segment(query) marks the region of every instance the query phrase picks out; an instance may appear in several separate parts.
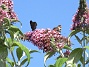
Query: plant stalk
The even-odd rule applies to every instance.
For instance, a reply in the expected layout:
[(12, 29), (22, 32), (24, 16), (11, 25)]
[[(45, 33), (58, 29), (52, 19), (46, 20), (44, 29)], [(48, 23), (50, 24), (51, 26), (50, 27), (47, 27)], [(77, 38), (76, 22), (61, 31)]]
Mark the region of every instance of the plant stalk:
[[(85, 31), (84, 29), (83, 35), (84, 39), (83, 42), (83, 48), (86, 46), (85, 41)], [(83, 58), (84, 56), (83, 67), (85, 67), (85, 51), (84, 49)]]
[(13, 60), (15, 64), (15, 67), (17, 67), (17, 66), (14, 55), (12, 51), (11, 52), (11, 53)]

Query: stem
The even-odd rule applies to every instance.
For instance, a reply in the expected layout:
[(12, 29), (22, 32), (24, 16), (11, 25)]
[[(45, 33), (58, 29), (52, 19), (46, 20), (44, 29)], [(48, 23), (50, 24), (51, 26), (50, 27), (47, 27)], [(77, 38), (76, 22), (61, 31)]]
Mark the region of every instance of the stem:
[[(86, 43), (85, 38), (85, 34), (86, 34), (85, 30), (86, 32), (85, 23), (85, 18), (83, 17), (80, 19), (84, 18), (83, 19), (83, 21), (81, 20), (81, 21), (83, 24), (83, 38), (84, 38), (82, 42), (82, 43), (83, 48), (82, 46), (83, 50), (86, 45), (85, 41)], [(87, 10), (85, 8), (87, 7), (86, 2), (86, 0), (80, 0), (80, 8), (83, 13)], [(83, 67), (85, 67), (85, 51), (84, 49), (83, 56), (84, 58), (83, 63)]]
[[(82, 28), (84, 28), (83, 33), (84, 40), (83, 41), (83, 46), (82, 44), (84, 52), (83, 55), (84, 59), (83, 63), (83, 67), (85, 67), (85, 49), (84, 48), (86, 45), (85, 41), (86, 43), (85, 38), (86, 34), (85, 36), (86, 32), (85, 23), (84, 23), (84, 27)], [(84, 17), (83, 22), (84, 22), (85, 22), (85, 18)]]
[(59, 51), (63, 59), (64, 55), (62, 51), (61, 49), (60, 51)]
[[(85, 31), (84, 29), (83, 35), (84, 39), (83, 42), (83, 48), (86, 46), (85, 41)], [(83, 58), (84, 56), (83, 67), (85, 67), (85, 51), (84, 49)]]
[(12, 51), (11, 52), (11, 53), (13, 60), (15, 64), (15, 67), (17, 67), (17, 66), (14, 55)]

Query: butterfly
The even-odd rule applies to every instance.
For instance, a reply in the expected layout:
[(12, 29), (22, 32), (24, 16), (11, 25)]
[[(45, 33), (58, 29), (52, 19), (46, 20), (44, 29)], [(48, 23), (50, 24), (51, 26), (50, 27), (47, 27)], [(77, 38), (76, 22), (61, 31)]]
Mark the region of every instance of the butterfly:
[(31, 19), (30, 24), (32, 31), (34, 31), (36, 29), (37, 23), (32, 21)]
[(57, 25), (59, 26), (53, 28), (53, 30), (57, 31), (61, 33), (61, 27), (62, 29), (61, 25)]

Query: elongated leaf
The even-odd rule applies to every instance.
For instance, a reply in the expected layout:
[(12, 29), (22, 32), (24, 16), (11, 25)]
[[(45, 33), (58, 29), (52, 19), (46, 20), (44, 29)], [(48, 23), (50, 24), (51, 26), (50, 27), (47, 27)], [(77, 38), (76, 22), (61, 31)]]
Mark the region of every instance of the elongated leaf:
[(22, 27), (22, 24), (19, 20), (11, 19), (11, 23), (14, 23), (19, 22)]
[(72, 50), (72, 48), (66, 45), (65, 44), (63, 48), (65, 49)]
[(46, 63), (45, 62), (46, 62), (48, 58), (52, 57), (55, 53), (56, 52), (47, 52), (47, 53), (44, 58), (44, 65), (46, 66)]
[(29, 52), (30, 54), (36, 52), (40, 52), (36, 50), (29, 50)]
[(23, 50), (26, 54), (28, 62), (29, 65), (30, 60), (30, 56), (29, 51), (26, 47), (19, 42), (15, 42), (14, 41), (13, 46), (18, 46), (18, 47), (22, 49), (20, 50)]
[(26, 63), (27, 59), (26, 57), (21, 63), (20, 66), (24, 65)]
[(88, 46), (83, 47), (89, 50), (89, 46)]
[(20, 29), (15, 26), (10, 26), (9, 30), (13, 32), (18, 32), (18, 30), (20, 34), (23, 35), (23, 34), (20, 30)]
[(8, 63), (7, 65), (6, 63), (6, 67), (9, 67)]
[(79, 43), (82, 44), (82, 42), (78, 36), (76, 34), (75, 36), (76, 38)]
[(55, 63), (56, 67), (62, 67), (65, 62), (66, 62), (68, 58), (60, 58), (56, 61), (56, 65)]
[(22, 56), (23, 52), (21, 48), (17, 48), (16, 51), (16, 53), (17, 55), (19, 61)]
[(70, 55), (67, 61), (67, 64), (75, 64), (79, 61), (82, 56), (83, 50), (82, 48), (77, 48), (73, 50)]
[(14, 66), (14, 62), (8, 58), (6, 58), (6, 60), (11, 66), (12, 67)]
[(89, 40), (89, 36), (86, 36), (82, 38), (81, 41), (86, 40), (86, 46), (88, 44)]
[(56, 67), (54, 65), (50, 65), (47, 67)]
[(6, 18), (3, 19), (5, 23), (5, 27), (7, 24), (9, 27), (10, 23), (10, 19)]
[(9, 33), (12, 40), (14, 39), (14, 32), (10, 30)]
[(70, 38), (74, 35), (78, 33), (79, 32), (81, 31), (79, 30), (73, 30), (69, 35)]

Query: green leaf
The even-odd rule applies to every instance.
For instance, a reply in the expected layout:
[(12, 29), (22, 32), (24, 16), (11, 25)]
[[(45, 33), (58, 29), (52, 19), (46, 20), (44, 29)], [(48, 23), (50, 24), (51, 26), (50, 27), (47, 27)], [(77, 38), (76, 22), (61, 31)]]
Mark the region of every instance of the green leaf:
[(16, 51), (16, 53), (17, 55), (19, 61), (22, 56), (23, 52), (21, 48), (17, 48)]
[(66, 49), (71, 50), (73, 49), (67, 45), (63, 45), (65, 46), (62, 48)]
[(13, 23), (18, 22), (19, 22), (22, 27), (22, 23), (18, 20), (14, 19), (11, 19), (11, 23), (15, 22)]
[(85, 63), (88, 64), (89, 62), (89, 57), (88, 57)]
[(14, 62), (8, 58), (6, 58), (6, 61), (12, 66), (10, 67), (14, 67)]
[(76, 34), (75, 36), (76, 38), (79, 43), (82, 44), (82, 42), (78, 36)]
[(50, 65), (47, 67), (56, 67), (54, 65)]
[(10, 31), (9, 32), (10, 36), (13, 41), (14, 38), (14, 32)]
[(9, 67), (8, 63), (7, 65), (6, 63), (6, 67)]
[(5, 60), (1, 59), (0, 60), (0, 67), (6, 67), (6, 63)]
[(27, 59), (26, 57), (21, 63), (20, 66), (24, 65), (26, 63)]
[(19, 42), (15, 42), (14, 41), (13, 46), (18, 46), (20, 49), (21, 47), (21, 51), (22, 49), (25, 53), (27, 57), (28, 63), (29, 65), (30, 60), (30, 56), (29, 51), (26, 47)]
[(70, 38), (74, 35), (78, 33), (79, 32), (81, 31), (79, 30), (72, 30), (72, 31), (69, 35)]
[(46, 67), (46, 63), (47, 59), (52, 57), (55, 53), (56, 52), (47, 52), (44, 58), (44, 64)]
[(10, 23), (10, 19), (6, 18), (3, 19), (5, 23), (5, 27), (7, 24), (9, 27)]
[(20, 29), (15, 26), (10, 26), (9, 30), (15, 33), (19, 31), (19, 32), (22, 36), (23, 34), (20, 30)]
[(5, 45), (9, 47), (11, 47), (13, 43), (12, 39), (10, 38), (6, 38), (5, 41)]
[(36, 52), (40, 52), (36, 50), (29, 50), (29, 52), (30, 54)]
[(6, 67), (6, 58), (8, 55), (7, 47), (4, 45), (0, 44), (0, 67)]
[(79, 61), (82, 56), (83, 50), (82, 48), (77, 48), (73, 50), (70, 55), (67, 61), (67, 65), (71, 64), (75, 64)]
[(89, 46), (88, 46), (83, 47), (89, 50)]
[(4, 10), (8, 9), (7, 8), (5, 4), (2, 4), (0, 7), (1, 8)]
[(89, 34), (89, 28), (87, 31), (86, 29), (86, 34)]
[(56, 67), (62, 67), (65, 62), (66, 62), (68, 58), (60, 58), (56, 61), (56, 65), (55, 63)]
[(83, 55), (80, 59), (80, 60), (83, 65), (84, 60)]
[(0, 59), (5, 59), (8, 55), (8, 51), (6, 46), (1, 44), (0, 47)]
[(80, 65), (79, 63), (77, 67), (81, 67), (81, 63)]
[(19, 37), (19, 31), (18, 31), (14, 33), (14, 39), (15, 37), (18, 41)]

